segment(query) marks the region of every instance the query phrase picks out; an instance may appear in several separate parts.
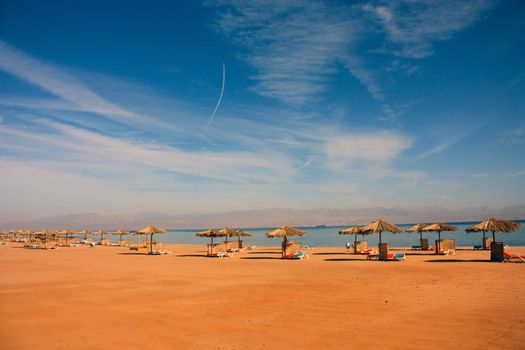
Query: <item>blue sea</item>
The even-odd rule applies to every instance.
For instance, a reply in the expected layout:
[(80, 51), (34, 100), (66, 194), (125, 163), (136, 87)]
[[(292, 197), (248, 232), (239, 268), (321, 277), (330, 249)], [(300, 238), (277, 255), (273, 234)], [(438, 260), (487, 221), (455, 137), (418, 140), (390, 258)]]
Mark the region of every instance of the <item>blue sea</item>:
[[(307, 232), (303, 237), (293, 237), (293, 239), (298, 241), (305, 245), (316, 247), (326, 247), (345, 246), (346, 242), (351, 242), (355, 239), (353, 235), (339, 235), (338, 231), (347, 227), (339, 226), (330, 226), (326, 227), (297, 227)], [(441, 232), (441, 239), (456, 239), (456, 246), (466, 246), (481, 245), (482, 233), (466, 233), (465, 228), (478, 222), (460, 222), (456, 223), (450, 223), (459, 228), (456, 232)], [(176, 229), (178, 230), (170, 230), (167, 234), (157, 236), (157, 239), (166, 243), (181, 244), (202, 244), (209, 243), (210, 239), (194, 235), (201, 230)], [(254, 236), (243, 238), (245, 245), (272, 246), (280, 246), (282, 238), (267, 238), (264, 234), (274, 228), (243, 228), (244, 231), (249, 232)], [(419, 233), (414, 233), (392, 234), (393, 233), (382, 232), (382, 242), (389, 243), (391, 247), (408, 247), (419, 244)], [(496, 240), (502, 242), (506, 245), (517, 246), (525, 246), (525, 220), (521, 220), (522, 225), (519, 231), (512, 233), (496, 233)], [(377, 245), (379, 236), (377, 233), (372, 235), (358, 236), (358, 240), (367, 240), (370, 245)], [(428, 238), (431, 245), (437, 238), (437, 233), (431, 232), (423, 232), (423, 238)], [(402, 229), (406, 229), (413, 224), (406, 224), (404, 225), (397, 225)], [(486, 234), (487, 238), (493, 234), (487, 232)], [(221, 240), (217, 239), (213, 240), (217, 242)], [(237, 239), (235, 236), (230, 239)]]

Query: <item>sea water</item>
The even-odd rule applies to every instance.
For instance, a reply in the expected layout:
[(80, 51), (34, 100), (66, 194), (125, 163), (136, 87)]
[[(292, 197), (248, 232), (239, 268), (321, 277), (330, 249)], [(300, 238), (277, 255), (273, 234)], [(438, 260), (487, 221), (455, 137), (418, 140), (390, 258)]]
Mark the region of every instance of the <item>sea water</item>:
[[(297, 227), (307, 232), (304, 236), (290, 238), (312, 247), (331, 247), (344, 246), (348, 242), (353, 242), (355, 235), (341, 235), (337, 232), (347, 227), (339, 226), (321, 227)], [(482, 245), (482, 232), (466, 233), (465, 228), (479, 222), (459, 222), (450, 224), (458, 227), (458, 231), (452, 232), (441, 232), (441, 239), (456, 239), (456, 246), (465, 246)], [(155, 239), (166, 243), (181, 244), (205, 244), (210, 242), (210, 239), (205, 237), (197, 237), (196, 233), (203, 230), (178, 229), (169, 231), (164, 235), (156, 235)], [(282, 238), (267, 238), (265, 234), (275, 228), (245, 228), (241, 230), (251, 233), (253, 237), (244, 237), (242, 238), (246, 245), (269, 246), (280, 246)], [(389, 243), (391, 247), (410, 247), (413, 245), (419, 245), (419, 232), (411, 233), (395, 234), (384, 232), (382, 234), (382, 243)], [(496, 240), (502, 242), (506, 245), (515, 246), (525, 246), (525, 220), (521, 220), (522, 225), (519, 231), (512, 233), (496, 233)], [(379, 237), (378, 233), (370, 235), (358, 235), (358, 240), (364, 240), (368, 241), (369, 245), (377, 245)], [(423, 238), (428, 238), (431, 245), (433, 245), (438, 236), (436, 232), (423, 232)], [(413, 225), (411, 224), (397, 225), (403, 230)], [(223, 236), (220, 238), (214, 238), (214, 242), (219, 242), (224, 240)], [(486, 236), (491, 237), (492, 233), (487, 231)], [(236, 240), (238, 237), (232, 237), (228, 240)]]

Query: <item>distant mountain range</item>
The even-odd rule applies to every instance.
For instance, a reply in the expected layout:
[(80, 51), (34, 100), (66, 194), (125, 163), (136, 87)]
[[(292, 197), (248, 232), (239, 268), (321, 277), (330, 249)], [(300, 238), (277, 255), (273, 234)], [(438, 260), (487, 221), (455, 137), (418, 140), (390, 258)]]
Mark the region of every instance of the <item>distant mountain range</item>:
[(525, 219), (525, 205), (493, 209), (486, 207), (477, 207), (452, 210), (441, 207), (431, 207), (409, 208), (398, 207), (388, 208), (338, 209), (321, 208), (315, 209), (298, 209), (276, 208), (260, 210), (235, 211), (212, 214), (202, 214), (172, 215), (152, 212), (136, 214), (105, 215), (94, 213), (89, 213), (41, 217), (33, 217), (23, 214), (4, 216), (0, 216), (0, 229), (23, 228), (27, 229), (60, 228), (83, 229), (136, 229), (151, 224), (169, 229), (186, 228), (237, 227), (247, 228), (262, 227), (273, 227), (285, 225), (296, 226), (313, 226), (320, 225), (341, 226), (359, 224), (365, 224), (376, 218), (382, 218), (394, 223), (411, 223), (422, 222), (427, 223), (439, 221), (455, 222), (464, 221), (474, 221), (493, 216), (508, 219)]

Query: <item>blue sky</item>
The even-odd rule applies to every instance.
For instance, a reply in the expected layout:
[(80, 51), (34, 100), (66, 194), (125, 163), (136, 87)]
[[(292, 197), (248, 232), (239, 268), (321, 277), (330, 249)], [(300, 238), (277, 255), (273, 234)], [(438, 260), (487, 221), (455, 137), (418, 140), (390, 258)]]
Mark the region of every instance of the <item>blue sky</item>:
[[(520, 1), (326, 1), (192, 1), (160, 2), (37, 1), (1, 1), (0, 7), (0, 172), (3, 213), (60, 214), (86, 212), (130, 213), (149, 211), (172, 213), (212, 212), (279, 207), (302, 208), (351, 208), (387, 206), (499, 207), (524, 204), (525, 190), (525, 4)], [(219, 103), (225, 65), (224, 91)]]

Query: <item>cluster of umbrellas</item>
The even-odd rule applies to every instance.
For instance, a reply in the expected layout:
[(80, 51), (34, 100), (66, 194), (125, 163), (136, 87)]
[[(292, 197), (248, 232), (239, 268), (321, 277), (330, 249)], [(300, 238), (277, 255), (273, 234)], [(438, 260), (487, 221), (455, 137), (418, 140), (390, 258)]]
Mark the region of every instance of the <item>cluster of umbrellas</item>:
[[(457, 227), (446, 223), (438, 222), (430, 225), (419, 223), (412, 226), (405, 230), (404, 231), (395, 225), (379, 219), (372, 222), (365, 226), (355, 226), (339, 231), (339, 234), (354, 234), (355, 236), (354, 245), (357, 241), (357, 235), (363, 235), (375, 233), (379, 233), (379, 244), (382, 243), (381, 233), (384, 232), (398, 233), (411, 232), (418, 232), (420, 235), (420, 239), (423, 239), (422, 232), (438, 232), (438, 239), (441, 240), (441, 232), (450, 231), (458, 231)], [(522, 225), (518, 222), (493, 218), (489, 218), (477, 224), (471, 226), (466, 229), (467, 232), (483, 232), (484, 237), (485, 239), (485, 232), (492, 232), (494, 242), (495, 240), (495, 232), (513, 232), (518, 230)]]
[(203, 237), (207, 237), (211, 238), (211, 245), (213, 245), (213, 239), (216, 238), (221, 237), (225, 237), (226, 242), (227, 241), (229, 236), (230, 237), (238, 237), (239, 242), (240, 241), (240, 237), (250, 237), (253, 235), (249, 233), (241, 230), (228, 228), (229, 227), (224, 227), (226, 228), (218, 229), (211, 229), (204, 231), (196, 233), (196, 236)]
[[(41, 231), (25, 230), (21, 230), (14, 230), (0, 231), (0, 235), (8, 236), (12, 233), (13, 237), (20, 236), (29, 236), (30, 242), (32, 242), (34, 236), (43, 240), (53, 239), (54, 240), (61, 238), (65, 239), (65, 243), (67, 244), (69, 239), (72, 239), (76, 236), (83, 236), (85, 241), (88, 235), (99, 235), (101, 241), (104, 236), (110, 234), (108, 231), (100, 230), (94, 232), (90, 230), (85, 230), (79, 231), (66, 229), (62, 230), (39, 230)], [(112, 233), (111, 234), (119, 236), (119, 243), (123, 242), (122, 236), (134, 234), (139, 235), (145, 234), (150, 235), (150, 243), (149, 250), (153, 251), (153, 234), (166, 233), (166, 230), (153, 226), (148, 226), (136, 231), (129, 231), (119, 230)]]

